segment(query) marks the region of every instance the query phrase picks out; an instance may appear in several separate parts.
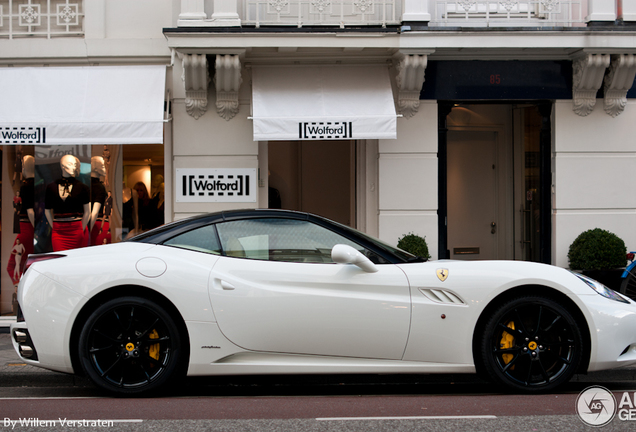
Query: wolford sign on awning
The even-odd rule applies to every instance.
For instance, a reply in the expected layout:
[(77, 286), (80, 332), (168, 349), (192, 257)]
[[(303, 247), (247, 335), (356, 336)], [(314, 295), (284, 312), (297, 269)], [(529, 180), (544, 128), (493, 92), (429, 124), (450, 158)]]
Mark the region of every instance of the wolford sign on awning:
[(387, 66), (351, 65), (322, 66), (312, 65), (310, 66), (262, 66), (254, 67), (252, 76), (253, 96), (253, 124), (255, 141), (297, 140), (392, 139), (396, 139), (396, 114)]
[(31, 145), (133, 144), (163, 144), (163, 118), (166, 66), (87, 66), (83, 67), (56, 67), (0, 68), (0, 93), (2, 100), (0, 107), (0, 144)]

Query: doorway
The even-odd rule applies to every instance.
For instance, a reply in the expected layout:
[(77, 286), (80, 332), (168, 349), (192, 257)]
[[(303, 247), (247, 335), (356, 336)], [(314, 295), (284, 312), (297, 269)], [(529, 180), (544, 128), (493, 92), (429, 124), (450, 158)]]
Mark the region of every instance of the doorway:
[(454, 104), (445, 111), (440, 108), (440, 172), (446, 173), (440, 180), (440, 193), (446, 197), (440, 200), (440, 219), (444, 218), (445, 224), (440, 223), (440, 257), (464, 260), (498, 259), (549, 262), (550, 226), (550, 146), (549, 121), (550, 111), (545, 109), (545, 104), (473, 104)]
[(268, 159), (269, 207), (308, 212), (328, 218), (355, 228), (355, 141), (277, 141), (268, 143)]

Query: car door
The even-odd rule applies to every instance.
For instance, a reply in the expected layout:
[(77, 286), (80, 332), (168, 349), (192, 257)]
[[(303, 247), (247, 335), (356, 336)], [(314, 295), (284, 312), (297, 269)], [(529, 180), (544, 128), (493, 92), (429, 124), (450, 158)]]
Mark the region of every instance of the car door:
[(401, 359), (405, 350), (410, 322), (410, 298), (408, 281), (403, 271), (393, 264), (377, 264), (377, 272), (369, 273), (354, 265), (335, 264), (331, 260), (331, 248), (336, 244), (349, 244), (371, 258), (373, 253), (340, 235), (309, 221), (271, 218), (232, 221), (216, 224), (225, 256), (219, 258), (212, 271), (209, 288), (212, 306), (221, 331), (232, 342), (248, 350), (300, 354), (388, 359)]

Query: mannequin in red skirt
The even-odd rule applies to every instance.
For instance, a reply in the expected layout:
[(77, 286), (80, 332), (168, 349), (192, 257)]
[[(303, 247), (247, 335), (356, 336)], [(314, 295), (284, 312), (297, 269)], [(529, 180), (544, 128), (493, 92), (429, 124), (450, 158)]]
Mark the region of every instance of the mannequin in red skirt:
[(45, 200), (45, 216), (52, 229), (52, 243), (53, 251), (60, 251), (77, 248), (84, 246), (84, 232), (90, 217), (90, 191), (88, 187), (74, 177), (79, 170), (76, 158), (71, 155), (64, 155), (59, 162), (62, 170), (62, 178), (48, 185), (46, 189)]

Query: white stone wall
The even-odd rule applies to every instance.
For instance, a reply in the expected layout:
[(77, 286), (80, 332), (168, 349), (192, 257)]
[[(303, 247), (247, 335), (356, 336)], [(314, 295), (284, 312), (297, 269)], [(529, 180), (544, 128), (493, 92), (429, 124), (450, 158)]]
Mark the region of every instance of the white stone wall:
[(628, 250), (636, 250), (636, 192), (633, 187), (636, 170), (636, 138), (633, 132), (636, 121), (636, 100), (629, 100), (624, 112), (614, 119), (603, 111), (603, 100), (599, 99), (593, 112), (586, 117), (581, 117), (572, 112), (572, 101), (556, 101), (554, 112), (554, 156), (553, 175), (554, 179), (553, 230), (553, 263), (562, 267), (568, 267), (567, 253), (570, 245), (581, 232), (598, 227), (613, 232), (624, 240)]
[[(253, 140), (252, 121), (248, 119), (250, 112), (250, 96), (251, 88), (248, 68), (242, 70), (243, 82), (239, 96), (239, 113), (228, 122), (217, 114), (215, 105), (216, 95), (212, 82), (209, 87), (207, 112), (197, 119), (187, 114), (185, 106), (185, 89), (181, 78), (182, 72), (181, 60), (176, 59), (173, 70), (173, 103), (172, 107), (173, 123), (173, 144), (172, 167), (168, 177), (174, 179), (177, 168), (259, 168), (259, 144)], [(174, 219), (178, 220), (192, 215), (229, 209), (267, 207), (267, 201), (262, 202), (248, 203), (173, 203)], [(174, 194), (176, 185), (172, 184)]]
[(89, 0), (84, 2), (84, 37), (54, 37), (50, 39), (42, 37), (7, 39), (0, 39), (0, 63), (10, 62), (13, 66), (46, 64), (53, 65), (103, 64), (113, 63), (124, 64), (129, 63), (133, 64), (162, 61), (169, 62), (170, 51), (162, 31), (164, 27), (172, 27), (176, 26), (180, 4), (180, 0)]
[(437, 101), (421, 101), (419, 111), (411, 118), (398, 118), (397, 140), (380, 140), (379, 145), (379, 237), (388, 243), (395, 245), (401, 236), (410, 232), (425, 237), (433, 260), (437, 258), (438, 228), (437, 208), (438, 204), (438, 166), (437, 153), (438, 145), (437, 122)]

